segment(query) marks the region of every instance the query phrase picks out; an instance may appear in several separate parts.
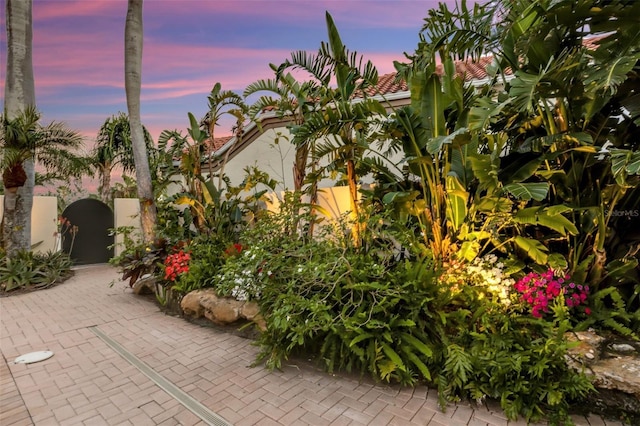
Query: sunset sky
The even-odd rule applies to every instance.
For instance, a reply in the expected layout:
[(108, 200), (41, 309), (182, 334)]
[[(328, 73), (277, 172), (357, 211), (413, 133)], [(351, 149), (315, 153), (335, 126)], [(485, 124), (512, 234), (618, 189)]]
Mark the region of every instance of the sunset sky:
[[(393, 60), (404, 60), (404, 52), (413, 53), (419, 40), (418, 34), (428, 10), (437, 6), (437, 0), (239, 0), (231, 1), (209, 0), (145, 0), (144, 5), (144, 42), (141, 109), (143, 123), (150, 131), (155, 141), (163, 129), (178, 129), (185, 133), (188, 125), (187, 113), (192, 111), (198, 119), (203, 116), (207, 106), (207, 96), (216, 82), (220, 82), (223, 89), (240, 93), (253, 81), (273, 77), (268, 63), (282, 63), (295, 50), (315, 51), (326, 39), (325, 10), (331, 13), (346, 46), (374, 62), (381, 74), (393, 72)], [(33, 0), (33, 57), (37, 107), (43, 114), (43, 122), (62, 121), (86, 136), (89, 146), (106, 118), (121, 111), (126, 112), (123, 63), (124, 27), (127, 8), (127, 0)], [(1, 19), (0, 82), (3, 94), (6, 69), (6, 44), (5, 11), (3, 6)], [(217, 135), (230, 134), (230, 121), (217, 129)]]

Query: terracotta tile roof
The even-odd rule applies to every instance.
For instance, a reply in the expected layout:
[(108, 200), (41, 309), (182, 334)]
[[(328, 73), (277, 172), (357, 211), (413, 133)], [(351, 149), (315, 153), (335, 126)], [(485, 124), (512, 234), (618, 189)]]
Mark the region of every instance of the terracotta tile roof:
[(408, 91), (408, 87), (405, 81), (396, 82), (396, 73), (390, 73), (379, 76), (378, 81), (377, 88), (370, 88), (367, 90), (367, 94), (372, 95), (378, 92), (386, 95), (399, 92)]
[(235, 136), (224, 136), (220, 137), (215, 137), (213, 141), (213, 145), (211, 142), (211, 139), (206, 139), (205, 143), (208, 148), (209, 152), (214, 152), (218, 150), (228, 143)]
[[(486, 70), (493, 60), (492, 56), (481, 57), (478, 62), (466, 61), (455, 61), (456, 75), (463, 77), (465, 81), (481, 80), (487, 78), (488, 75)], [(387, 95), (399, 92), (403, 92), (409, 90), (405, 81), (396, 82), (396, 73), (390, 73), (379, 76), (377, 86), (368, 88), (366, 92), (370, 96), (377, 94)], [(444, 73), (444, 68), (440, 63), (436, 68), (436, 73), (440, 75)], [(512, 73), (508, 69), (507, 74)]]
[(607, 33), (605, 34), (601, 34), (584, 38), (583, 38), (582, 42), (584, 47), (585, 47), (589, 50), (596, 50), (599, 45), (599, 42), (610, 35), (611, 35), (611, 33)]
[[(492, 55), (482, 57), (477, 61), (465, 60), (467, 61), (455, 61), (456, 75), (463, 77), (466, 82), (488, 78), (487, 70), (493, 61)], [(379, 76), (377, 87), (372, 87), (367, 90), (367, 94), (372, 96), (378, 93), (384, 95), (405, 91), (409, 90), (405, 81), (396, 82), (396, 73), (390, 73)], [(601, 40), (607, 36), (607, 34), (602, 35), (596, 35), (583, 39), (583, 45), (590, 50), (595, 50)], [(444, 72), (443, 64), (439, 64), (436, 68), (436, 73), (440, 75)], [(504, 71), (506, 75), (512, 75), (512, 70), (508, 68)]]
[[(463, 61), (456, 61), (455, 63), (456, 75), (463, 77), (465, 81), (481, 80), (488, 77), (487, 69), (494, 60), (493, 56), (480, 57), (479, 61), (473, 62), (469, 60)], [(440, 74), (444, 73), (444, 68), (441, 64), (436, 67), (436, 72)], [(504, 70), (507, 75), (512, 73), (510, 69)]]

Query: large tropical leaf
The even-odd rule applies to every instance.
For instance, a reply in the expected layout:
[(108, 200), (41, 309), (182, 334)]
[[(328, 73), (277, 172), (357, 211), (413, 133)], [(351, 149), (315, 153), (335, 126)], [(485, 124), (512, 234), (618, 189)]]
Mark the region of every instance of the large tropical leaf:
[[(591, 71), (585, 80), (585, 86), (594, 85), (594, 90), (604, 92), (608, 91), (610, 94), (614, 94), (616, 90), (627, 78), (640, 59), (640, 53), (622, 56), (615, 58), (607, 57), (607, 62), (601, 64), (597, 63), (592, 67)], [(626, 54), (625, 50), (620, 53)]]
[(456, 130), (448, 135), (444, 136), (437, 136), (431, 139), (427, 144), (427, 152), (432, 155), (437, 153), (441, 150), (443, 146), (449, 144), (453, 144), (455, 141), (459, 147), (470, 141), (469, 133), (467, 128), (462, 127)]
[(542, 243), (538, 241), (533, 239), (520, 236), (515, 236), (514, 239), (515, 244), (520, 248), (525, 251), (530, 258), (537, 263), (543, 265), (547, 263), (548, 255), (548, 250)]
[(634, 258), (625, 258), (621, 259), (617, 259), (606, 265), (607, 277), (618, 283), (637, 281), (638, 279), (637, 274), (638, 260)]
[(570, 208), (563, 206), (554, 206), (549, 208), (532, 207), (521, 209), (514, 215), (513, 219), (516, 223), (536, 225), (544, 226), (557, 232), (564, 236), (568, 233), (573, 235), (577, 235), (578, 231), (575, 225), (568, 219), (561, 215)]
[(546, 198), (549, 190), (549, 183), (543, 182), (541, 183), (512, 183), (504, 186), (503, 189), (518, 199), (527, 200), (532, 200), (541, 201)]
[(504, 184), (516, 183), (520, 183), (525, 181), (535, 174), (545, 158), (541, 155), (530, 153), (524, 154), (514, 154), (507, 157), (507, 159), (503, 159), (502, 163), (506, 163), (501, 168), (499, 178)]
[(478, 199), (474, 200), (474, 205), (477, 210), (482, 212), (493, 213), (499, 212), (502, 213), (509, 213), (512, 211), (514, 202), (506, 197), (489, 196), (485, 196)]
[(458, 179), (455, 177), (450, 175), (446, 177), (446, 214), (448, 222), (454, 231), (458, 231), (460, 227), (464, 222), (467, 216), (467, 204), (469, 195)]
[(497, 161), (487, 154), (474, 154), (469, 159), (474, 174), (479, 181), (481, 189), (485, 189), (490, 194), (494, 193), (501, 184), (498, 180), (499, 160)]
[(478, 256), (481, 247), (478, 241), (464, 241), (461, 245), (459, 250), (456, 252), (456, 256), (460, 259), (464, 259), (470, 262), (474, 260)]
[(611, 149), (611, 169), (617, 183), (622, 186), (627, 186), (626, 177), (629, 175), (633, 175), (640, 174), (640, 151), (635, 151), (620, 149)]
[(496, 118), (509, 103), (512, 99), (508, 99), (500, 103), (496, 103), (490, 97), (482, 97), (477, 100), (475, 105), (470, 110), (468, 118), (468, 126), (471, 131), (479, 131), (487, 129), (496, 119)]
[(529, 113), (529, 114), (533, 113), (538, 106), (538, 96), (537, 89), (544, 77), (544, 72), (542, 71), (538, 74), (533, 74), (520, 70), (515, 72), (515, 78), (510, 83), (511, 87), (509, 94), (514, 98), (513, 102), (516, 108), (523, 112)]
[(427, 130), (428, 134), (433, 138), (446, 135), (446, 123), (444, 114), (446, 102), (442, 89), (440, 77), (432, 69), (431, 73), (425, 72), (416, 72), (411, 78), (409, 82), (409, 86), (411, 90), (411, 105), (421, 119), (423, 128)]

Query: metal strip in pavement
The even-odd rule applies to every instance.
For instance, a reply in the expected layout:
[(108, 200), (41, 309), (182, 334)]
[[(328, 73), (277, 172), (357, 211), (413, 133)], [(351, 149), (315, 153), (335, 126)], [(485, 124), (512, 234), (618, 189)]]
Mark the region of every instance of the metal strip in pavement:
[(231, 424), (222, 417), (209, 409), (162, 376), (133, 354), (128, 351), (118, 343), (105, 334), (96, 326), (92, 326), (88, 329), (92, 332), (128, 362), (137, 368), (145, 375), (171, 396), (209, 425), (216, 426), (231, 426)]

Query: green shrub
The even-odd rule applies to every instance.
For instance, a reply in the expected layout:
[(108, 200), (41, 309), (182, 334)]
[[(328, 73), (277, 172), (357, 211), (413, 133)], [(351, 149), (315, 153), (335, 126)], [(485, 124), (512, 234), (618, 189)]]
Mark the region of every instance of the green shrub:
[(122, 280), (129, 280), (129, 285), (132, 287), (138, 279), (148, 274), (160, 277), (162, 270), (162, 265), (172, 246), (166, 239), (157, 239), (152, 245), (140, 244), (128, 247), (120, 255), (110, 259), (110, 264), (119, 267), (122, 273)]
[(567, 308), (557, 301), (552, 305), (553, 316), (551, 320), (535, 318), (525, 312), (526, 306), (514, 305), (504, 308), (485, 298), (475, 298), (473, 287), (466, 287), (468, 315), (455, 318), (443, 340), (445, 344), (439, 364), (438, 386), (441, 403), (462, 398), (481, 400), (486, 397), (498, 399), (507, 416), (512, 420), (521, 415), (529, 421), (536, 421), (546, 415), (552, 423), (567, 421), (569, 404), (586, 396), (593, 388), (586, 376), (569, 369), (566, 364), (565, 356), (568, 346), (563, 334), (571, 329), (571, 324), (567, 316)]
[(232, 244), (224, 237), (217, 234), (203, 235), (196, 236), (185, 249), (189, 251), (191, 257), (188, 272), (178, 277), (172, 288), (176, 291), (183, 295), (195, 290), (214, 286), (215, 276), (223, 266), (226, 259), (225, 252)]
[(30, 251), (19, 251), (14, 257), (3, 256), (0, 260), (0, 290), (6, 292), (23, 288), (30, 289), (37, 289), (46, 288), (63, 281), (70, 277), (72, 273), (71, 268), (72, 264), (71, 260), (67, 254), (62, 252), (49, 252), (41, 254)]
[(547, 415), (552, 422), (566, 421), (569, 403), (585, 396), (593, 388), (586, 377), (567, 368), (564, 357), (567, 347), (563, 335), (571, 326), (565, 306), (556, 305), (547, 320), (533, 318), (517, 297), (508, 298), (499, 282), (490, 284), (487, 277), (506, 281), (488, 258), (472, 264), (456, 285), (451, 285), (452, 276), (437, 269), (431, 258), (423, 256), (407, 230), (396, 228), (382, 216), (372, 216), (363, 230), (361, 247), (353, 246), (346, 226), (316, 226), (316, 239), (303, 238), (300, 223), (309, 223), (304, 209), (295, 208), (298, 215), (288, 214), (286, 204), (281, 214), (270, 215), (242, 234), (243, 252), (228, 258), (207, 283), (224, 295), (257, 300), (268, 328), (260, 336), (258, 362), (264, 362), (268, 368), (279, 368), (288, 357), (301, 355), (314, 357), (329, 371), (353, 371), (383, 381), (411, 385), (425, 383), (438, 387), (442, 405), (450, 400), (496, 398), (511, 420), (521, 415), (531, 421)]

